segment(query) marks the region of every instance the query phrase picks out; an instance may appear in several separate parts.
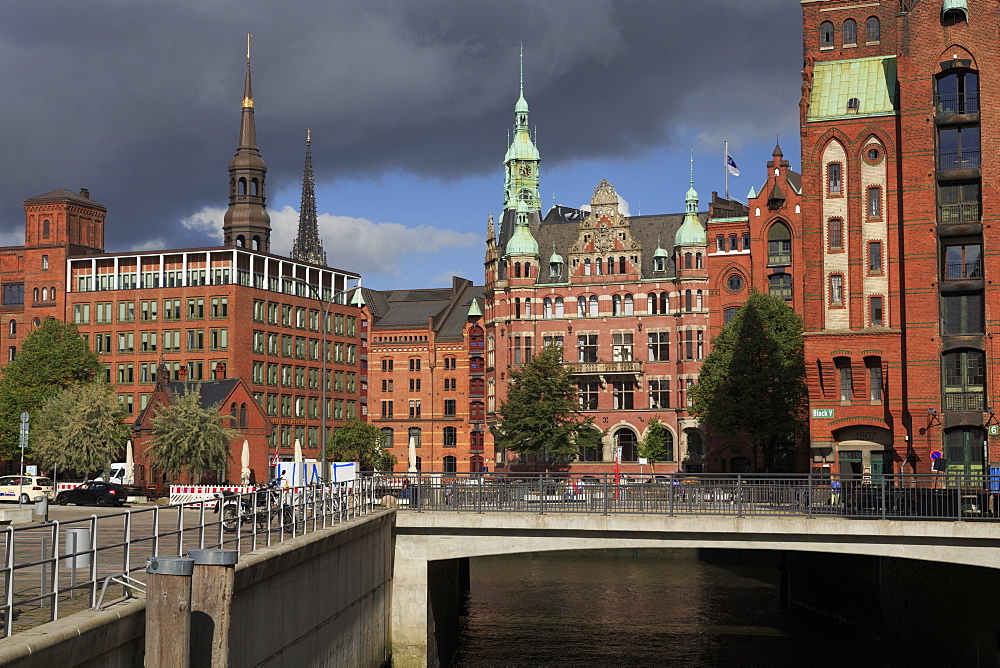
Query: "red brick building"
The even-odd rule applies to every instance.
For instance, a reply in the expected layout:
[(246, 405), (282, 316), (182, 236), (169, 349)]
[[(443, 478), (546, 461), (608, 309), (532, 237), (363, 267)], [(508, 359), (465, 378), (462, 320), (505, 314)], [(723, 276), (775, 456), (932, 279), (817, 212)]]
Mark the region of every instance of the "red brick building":
[(812, 458), (816, 467), (852, 472), (930, 471), (932, 452), (942, 452), (950, 472), (976, 473), (997, 456), (994, 442), (987, 453), (988, 430), (996, 427), (994, 393), (988, 389), (997, 369), (992, 340), (997, 327), (997, 289), (988, 273), (1000, 239), (997, 208), (998, 163), (984, 149), (998, 142), (997, 91), (979, 83), (997, 79), (996, 27), (1000, 22), (1000, 6), (983, 0), (847, 2), (840, 0), (803, 0), (805, 62), (801, 106), (805, 279), (806, 359), (810, 373)]
[(258, 476), (267, 469), (268, 455), (291, 460), (293, 441), (300, 440), (307, 458), (319, 457), (325, 398), (327, 432), (351, 417), (363, 415), (361, 328), (358, 309), (348, 304), (345, 295), (358, 284), (359, 274), (269, 254), (270, 228), (265, 196), (266, 166), (256, 145), (253, 102), (248, 62), (237, 152), (229, 164), (229, 208), (224, 219), (224, 246), (122, 253), (104, 253), (105, 207), (91, 200), (88, 192), (56, 191), (26, 200), (25, 246), (0, 249), (1, 316), (6, 323), (7, 361), (15, 356), (20, 342), (47, 315), (76, 323), (107, 366), (107, 376), (131, 417), (146, 407), (156, 388), (161, 368), (166, 368), (172, 381), (209, 381), (217, 376), (242, 379), (275, 428), (248, 434)]
[(478, 472), (493, 466), (485, 449), (485, 381), (483, 311), (483, 288), (456, 276), (451, 288), (384, 291), (360, 289), (363, 299), (362, 313), (368, 324), (368, 420), (383, 432), (382, 446), (397, 457), (396, 471), (406, 471), (409, 467), (409, 445), (412, 440), (416, 455), (415, 470), (454, 472)]

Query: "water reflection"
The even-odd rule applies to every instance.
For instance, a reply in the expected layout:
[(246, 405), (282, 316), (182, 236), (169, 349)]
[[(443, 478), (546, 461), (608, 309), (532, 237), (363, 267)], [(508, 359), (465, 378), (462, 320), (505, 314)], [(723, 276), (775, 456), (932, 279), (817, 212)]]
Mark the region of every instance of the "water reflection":
[[(468, 612), (454, 666), (582, 665), (842, 665), (844, 655), (824, 657), (816, 642), (829, 642), (829, 621), (820, 635), (801, 614), (779, 609), (777, 554), (753, 552), (728, 553), (724, 564), (699, 560), (696, 551), (685, 550), (549, 553), (472, 559)], [(838, 631), (838, 644), (848, 640)]]

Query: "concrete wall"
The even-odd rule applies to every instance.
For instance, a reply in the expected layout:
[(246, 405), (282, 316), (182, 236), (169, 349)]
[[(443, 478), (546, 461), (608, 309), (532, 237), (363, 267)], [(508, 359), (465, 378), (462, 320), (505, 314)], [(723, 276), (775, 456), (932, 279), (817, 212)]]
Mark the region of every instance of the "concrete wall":
[[(230, 644), (232, 666), (382, 666), (390, 656), (390, 605), (395, 511), (385, 511), (246, 555), (237, 567)], [(21, 668), (51, 668), (55, 666), (126, 668), (143, 666), (145, 600), (133, 600), (111, 606), (107, 610), (78, 613), (0, 641), (0, 665)]]

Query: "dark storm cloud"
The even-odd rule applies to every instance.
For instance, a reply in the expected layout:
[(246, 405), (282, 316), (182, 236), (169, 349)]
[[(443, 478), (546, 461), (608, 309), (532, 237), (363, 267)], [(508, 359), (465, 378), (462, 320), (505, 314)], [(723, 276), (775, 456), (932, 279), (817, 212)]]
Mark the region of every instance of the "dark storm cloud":
[(609, 1), (455, 0), (273, 3), (103, 1), (94, 3), (63, 1), (8, 3), (0, 29), (0, 126), (3, 138), (0, 233), (21, 229), (23, 199), (57, 188), (89, 187), (94, 198), (109, 207), (109, 251), (159, 242), (173, 247), (214, 243), (218, 239), (182, 228), (176, 221), (206, 206), (225, 206), (226, 161), (235, 149), (244, 63), (242, 33), (253, 32), (253, 72), (259, 137), (273, 191), (300, 179), (304, 127), (313, 127), (318, 179), (370, 175), (400, 169), (443, 180), (498, 171), (516, 95), (518, 43), (524, 41), (526, 91), (548, 166), (585, 157), (625, 157), (666, 142), (690, 142), (689, 132), (711, 133), (716, 127), (752, 127), (772, 135), (783, 122), (792, 134), (798, 87), (800, 11), (794, 0)]

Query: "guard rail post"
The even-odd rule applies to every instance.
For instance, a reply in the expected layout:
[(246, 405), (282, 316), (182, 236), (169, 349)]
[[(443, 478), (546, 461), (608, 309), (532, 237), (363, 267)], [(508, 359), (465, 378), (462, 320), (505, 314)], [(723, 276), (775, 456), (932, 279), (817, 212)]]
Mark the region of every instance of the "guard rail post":
[(191, 622), (191, 578), (193, 570), (193, 560), (185, 557), (152, 557), (147, 562), (148, 573), (145, 637), (145, 665), (149, 668), (187, 668), (192, 665), (190, 660)]
[(193, 573), (191, 579), (191, 665), (224, 668), (229, 665), (229, 641), (231, 622), (235, 566), (239, 557), (235, 550), (218, 549), (189, 550), (188, 555), (193, 561)]

